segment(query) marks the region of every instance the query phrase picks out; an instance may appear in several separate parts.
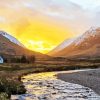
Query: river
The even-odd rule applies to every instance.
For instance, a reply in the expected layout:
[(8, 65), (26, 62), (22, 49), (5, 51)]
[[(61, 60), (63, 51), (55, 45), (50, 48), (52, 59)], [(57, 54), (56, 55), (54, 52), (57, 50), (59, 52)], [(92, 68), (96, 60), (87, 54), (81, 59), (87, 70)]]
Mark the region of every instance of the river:
[(18, 99), (19, 100), (100, 100), (100, 96), (95, 93), (94, 91), (87, 87), (82, 86), (80, 85), (67, 82), (63, 81), (59, 79), (57, 79), (56, 74), (61, 73), (72, 73), (77, 71), (67, 71), (65, 72), (48, 72), (32, 74), (27, 75), (22, 77), (23, 85), (24, 83), (26, 90), (27, 88), (27, 93), (22, 95), (15, 95), (17, 96), (13, 95), (12, 98), (12, 100)]

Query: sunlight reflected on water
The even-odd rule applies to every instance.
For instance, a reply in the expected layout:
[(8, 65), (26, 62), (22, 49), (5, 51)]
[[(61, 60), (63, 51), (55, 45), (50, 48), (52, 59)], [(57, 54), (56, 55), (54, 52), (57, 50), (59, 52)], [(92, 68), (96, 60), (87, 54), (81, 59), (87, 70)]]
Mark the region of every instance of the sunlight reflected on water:
[[(27, 93), (23, 95), (19, 95), (18, 98), (20, 100), (100, 100), (100, 96), (99, 96), (90, 89), (86, 87), (80, 85), (67, 82), (65, 82), (61, 80), (56, 78), (56, 74), (59, 73), (63, 73), (61, 72), (44, 72), (46, 73), (42, 73), (32, 74), (22, 77), (22, 80), (24, 84), (26, 89), (27, 89)], [(76, 72), (78, 71), (73, 71)]]

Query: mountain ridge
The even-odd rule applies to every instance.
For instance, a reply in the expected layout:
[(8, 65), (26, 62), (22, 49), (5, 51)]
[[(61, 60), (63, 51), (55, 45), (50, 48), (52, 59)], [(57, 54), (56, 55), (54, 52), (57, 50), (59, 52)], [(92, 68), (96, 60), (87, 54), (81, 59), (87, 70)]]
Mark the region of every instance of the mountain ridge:
[[(67, 46), (63, 49), (55, 53), (55, 52), (50, 55), (50, 56), (63, 57), (68, 57), (81, 56), (79, 57), (88, 56), (100, 56), (100, 27), (96, 28), (91, 28), (83, 34), (75, 39), (71, 44)], [(62, 44), (63, 46), (63, 43)]]
[(25, 55), (28, 56), (34, 55), (35, 56), (38, 58), (49, 57), (47, 55), (37, 52), (30, 50), (24, 47), (24, 45), (20, 43), (17, 39), (7, 33), (3, 31), (0, 31), (0, 54), (2, 55), (3, 54), (17, 56)]
[(3, 31), (0, 31), (0, 34), (8, 39), (12, 42), (19, 45), (19, 46), (26, 47), (21, 43), (14, 37), (7, 33)]

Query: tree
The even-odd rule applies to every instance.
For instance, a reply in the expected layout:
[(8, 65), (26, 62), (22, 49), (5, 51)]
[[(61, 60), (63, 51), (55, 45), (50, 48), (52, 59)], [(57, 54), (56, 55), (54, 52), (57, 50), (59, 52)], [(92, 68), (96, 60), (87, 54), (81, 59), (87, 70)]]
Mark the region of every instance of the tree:
[(20, 63), (27, 63), (27, 59), (25, 55), (22, 56), (20, 61), (22, 62)]

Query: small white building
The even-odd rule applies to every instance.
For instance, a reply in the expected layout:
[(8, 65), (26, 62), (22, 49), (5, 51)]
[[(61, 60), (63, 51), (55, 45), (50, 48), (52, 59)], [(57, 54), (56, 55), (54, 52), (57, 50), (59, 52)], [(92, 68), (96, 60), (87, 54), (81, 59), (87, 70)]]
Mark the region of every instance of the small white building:
[(0, 55), (0, 64), (4, 63), (4, 61), (2, 57)]

